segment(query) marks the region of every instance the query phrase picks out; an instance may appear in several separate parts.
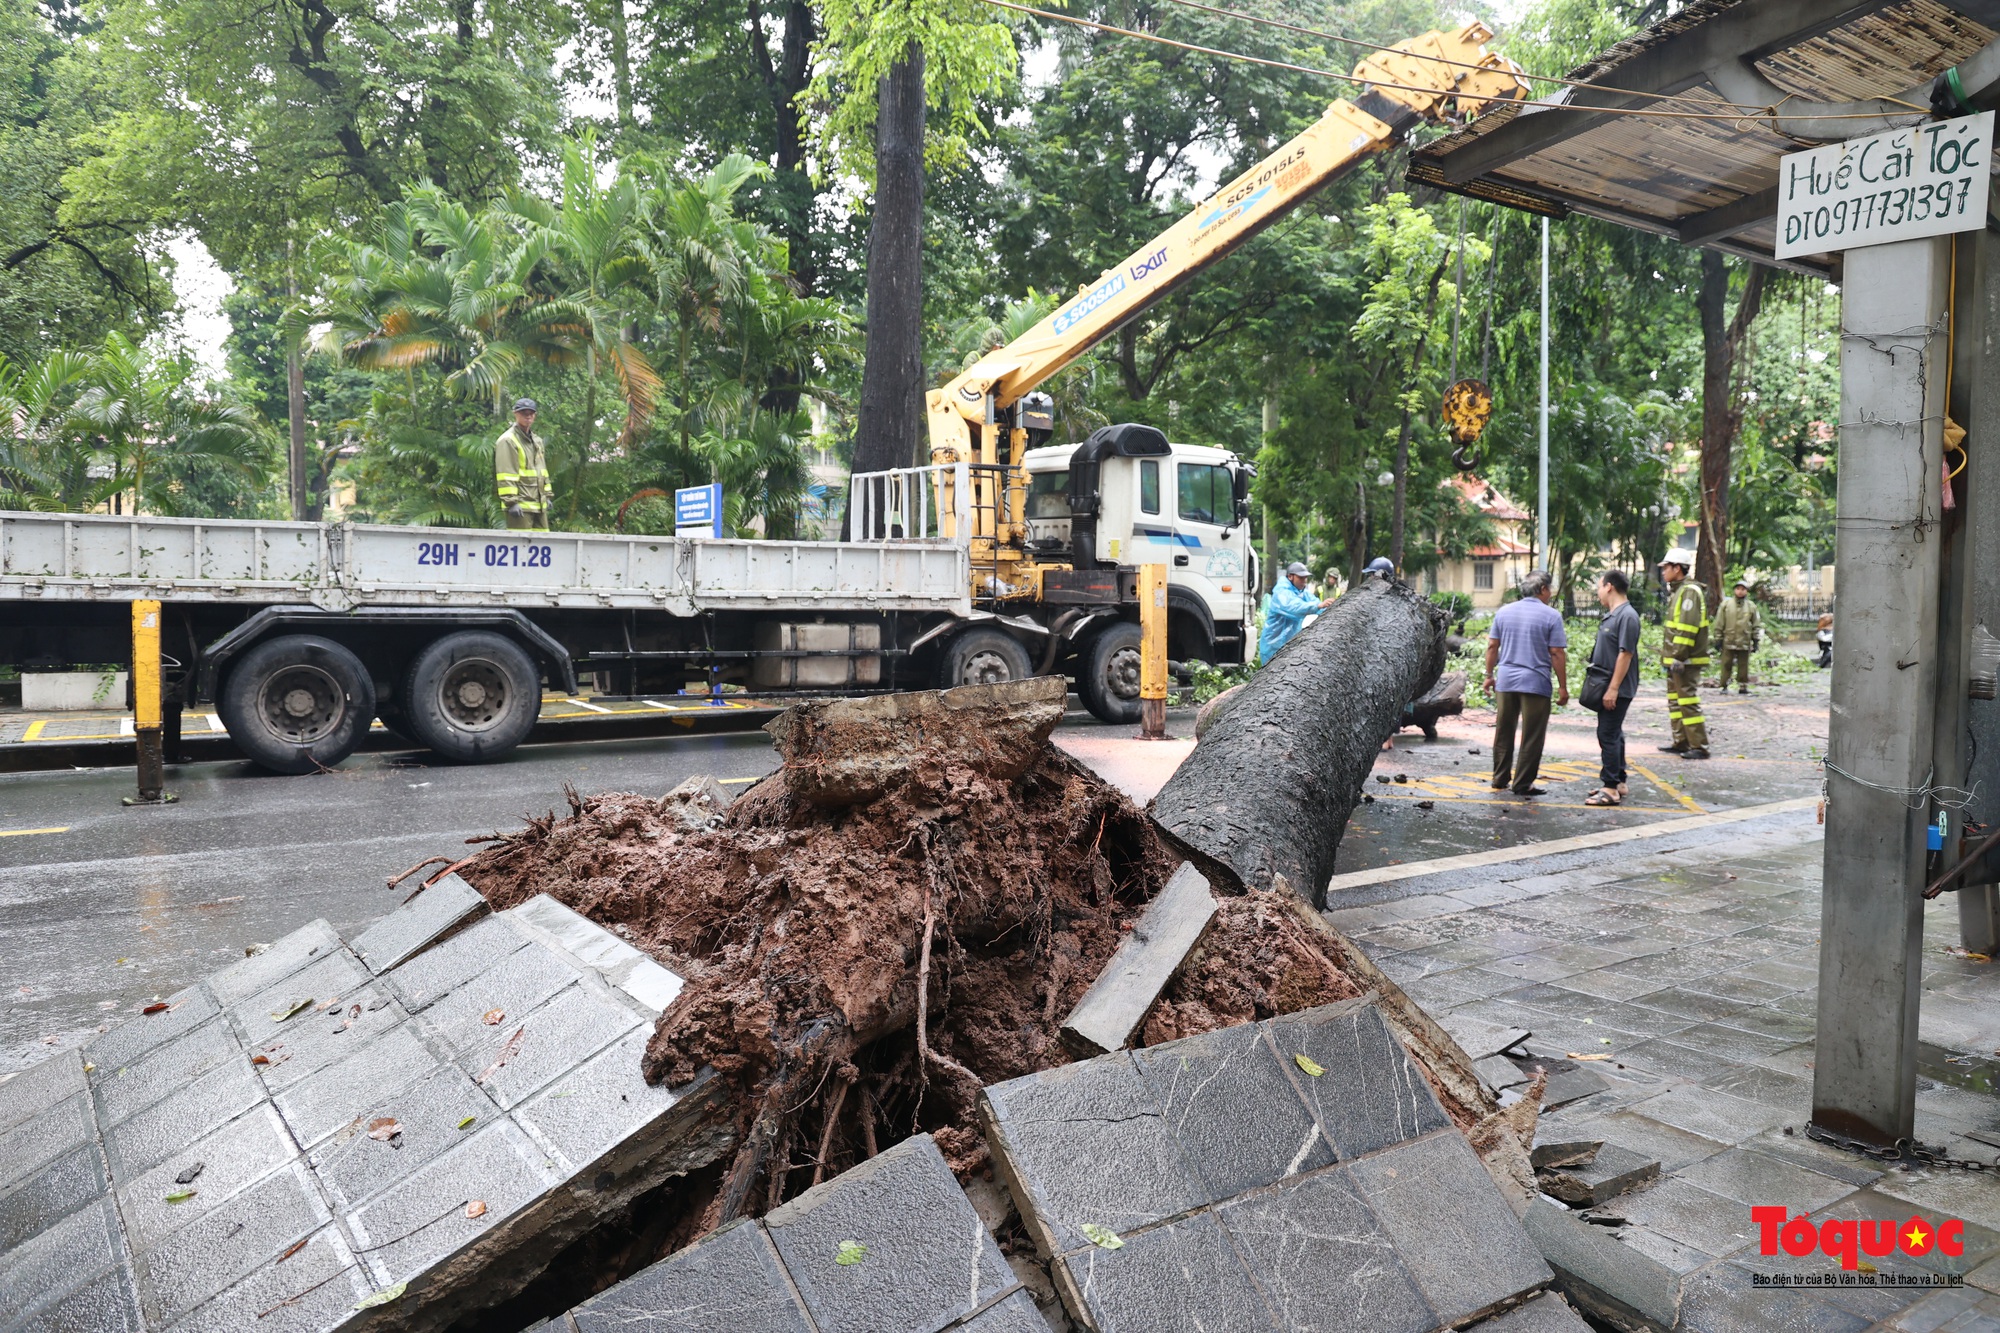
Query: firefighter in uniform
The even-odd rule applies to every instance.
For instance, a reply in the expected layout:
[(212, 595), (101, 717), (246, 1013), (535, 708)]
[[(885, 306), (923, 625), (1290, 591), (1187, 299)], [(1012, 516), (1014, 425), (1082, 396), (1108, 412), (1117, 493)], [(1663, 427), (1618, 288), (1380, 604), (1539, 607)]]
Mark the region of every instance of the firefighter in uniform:
[(1664, 752), (1680, 754), (1685, 759), (1707, 759), (1709, 754), (1705, 723), (1697, 688), (1708, 661), (1709, 622), (1700, 586), (1687, 577), (1694, 562), (1694, 554), (1680, 547), (1668, 551), (1660, 566), (1668, 590), (1663, 635), (1663, 662), (1673, 743), (1659, 747)]
[(514, 424), (495, 441), (494, 466), (498, 498), (506, 511), (506, 526), (510, 529), (547, 531), (553, 495), (542, 439), (533, 432), (538, 407), (533, 399), (521, 398), (514, 403)]
[(1715, 686), (1726, 690), (1733, 674), (1738, 678), (1738, 694), (1747, 694), (1751, 659), (1761, 642), (1761, 618), (1758, 606), (1747, 598), (1747, 584), (1740, 579), (1734, 584), (1732, 597), (1721, 604), (1714, 618), (1714, 631), (1722, 646), (1722, 670)]

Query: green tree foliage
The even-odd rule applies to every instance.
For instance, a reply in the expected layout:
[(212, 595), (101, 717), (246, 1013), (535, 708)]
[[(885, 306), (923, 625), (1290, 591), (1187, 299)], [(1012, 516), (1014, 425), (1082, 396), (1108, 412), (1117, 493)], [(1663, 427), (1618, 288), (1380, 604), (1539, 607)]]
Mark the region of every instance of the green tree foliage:
[[(368, 241), (327, 238), (312, 253), (320, 299), (292, 316), (293, 328), (317, 327), (317, 352), (374, 379), (369, 406), (350, 423), (362, 452), (349, 471), (367, 515), (400, 523), (491, 524), (496, 518), (490, 452), (512, 398), (524, 393), (542, 402), (560, 513), (569, 526), (612, 526), (629, 497), (720, 479), (743, 526), (758, 518), (773, 535), (794, 530), (808, 477), (800, 453), (812, 427), (796, 398), (825, 393), (816, 376), (843, 358), (848, 326), (837, 304), (798, 295), (787, 278), (784, 243), (733, 213), (735, 193), (764, 170), (739, 155), (698, 176), (683, 176), (649, 155), (603, 164), (587, 134), (566, 148), (562, 195), (554, 203), (517, 194), (475, 213), (425, 184), (388, 208)], [(600, 393), (618, 403), (623, 423), (602, 420)]]
[(197, 369), (184, 354), (159, 354), (113, 332), (91, 353), (58, 352), (26, 368), (0, 358), (0, 494), (7, 506), (41, 510), (88, 510), (128, 496), (135, 512), (174, 515), (254, 512), (273, 464), (273, 439), (252, 410), (197, 381)]

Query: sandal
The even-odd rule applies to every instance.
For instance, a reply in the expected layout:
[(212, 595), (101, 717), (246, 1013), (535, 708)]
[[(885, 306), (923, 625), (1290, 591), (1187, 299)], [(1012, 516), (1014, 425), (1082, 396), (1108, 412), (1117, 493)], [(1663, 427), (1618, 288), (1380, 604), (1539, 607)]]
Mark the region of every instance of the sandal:
[(1584, 805), (1592, 807), (1613, 807), (1621, 804), (1621, 795), (1616, 791), (1609, 788), (1600, 788), (1585, 798)]

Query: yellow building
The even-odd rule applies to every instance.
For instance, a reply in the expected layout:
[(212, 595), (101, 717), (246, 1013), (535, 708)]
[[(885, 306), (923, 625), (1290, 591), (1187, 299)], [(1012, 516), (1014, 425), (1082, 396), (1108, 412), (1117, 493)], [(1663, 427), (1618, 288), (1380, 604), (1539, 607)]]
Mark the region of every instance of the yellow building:
[(1532, 516), (1491, 485), (1471, 475), (1449, 479), (1444, 486), (1457, 492), (1463, 502), (1486, 516), (1494, 530), (1494, 541), (1472, 548), (1463, 558), (1446, 557), (1424, 575), (1425, 592), (1460, 592), (1470, 595), (1475, 610), (1493, 610), (1501, 605), (1504, 594), (1531, 570)]

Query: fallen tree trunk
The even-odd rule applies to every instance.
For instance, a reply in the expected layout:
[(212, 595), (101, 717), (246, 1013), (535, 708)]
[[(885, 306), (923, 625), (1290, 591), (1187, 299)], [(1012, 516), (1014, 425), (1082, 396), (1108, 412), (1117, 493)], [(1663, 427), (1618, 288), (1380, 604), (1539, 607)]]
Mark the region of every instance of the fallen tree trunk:
[(1369, 580), (1347, 594), (1259, 670), (1218, 717), (1148, 809), (1163, 832), (1222, 891), (1284, 886), (1321, 908), (1348, 816), (1381, 746), (1402, 724), (1405, 707), (1437, 682), (1444, 665), (1445, 613), (1405, 584)]

